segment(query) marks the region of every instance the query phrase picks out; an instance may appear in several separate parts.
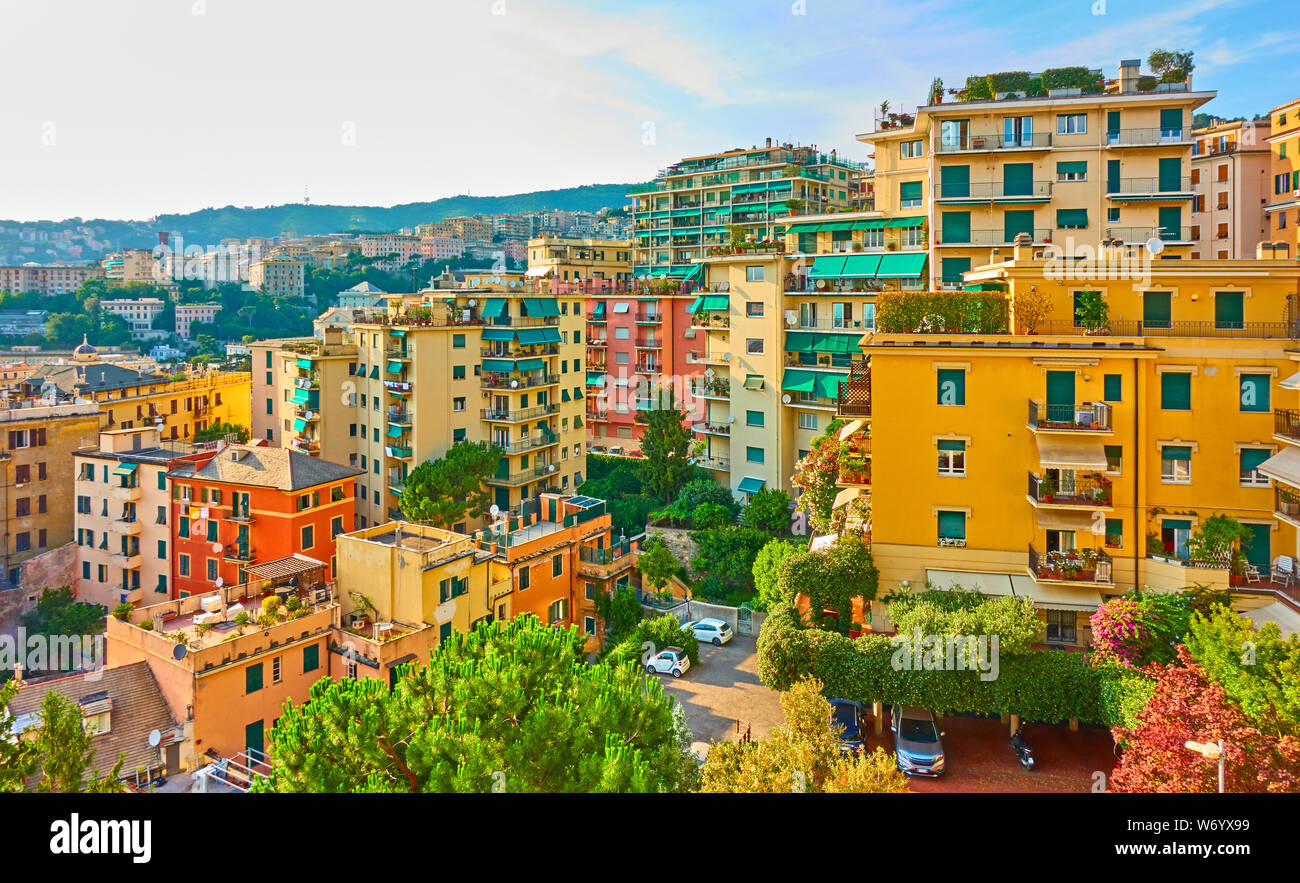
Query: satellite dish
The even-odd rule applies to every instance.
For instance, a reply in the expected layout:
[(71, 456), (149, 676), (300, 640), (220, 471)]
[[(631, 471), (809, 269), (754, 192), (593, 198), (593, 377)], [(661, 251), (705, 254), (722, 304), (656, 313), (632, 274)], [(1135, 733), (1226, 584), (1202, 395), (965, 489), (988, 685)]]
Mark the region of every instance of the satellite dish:
[(217, 588), (221, 588), (224, 584), (224, 578), (218, 576), (215, 581), (214, 584)]
[(188, 650), (187, 646), (183, 644), (176, 644), (172, 651), (174, 659), (179, 660), (177, 661), (184, 659), (187, 654)]
[(718, 284), (718, 291), (729, 291), (729, 282), (723, 281)]
[(516, 380), (511, 380), (511, 387), (513, 388), (517, 388), (518, 386), (518, 381)]
[(788, 404), (791, 402), (791, 397), (789, 394), (785, 394), (782, 398), (783, 403)]
[(470, 299), (468, 302), (468, 306), (473, 307), (477, 306), (477, 300), (475, 299)]
[(1164, 249), (1164, 242), (1157, 237), (1153, 236), (1146, 241), (1145, 246), (1146, 250), (1152, 255), (1159, 255)]
[(489, 508), (489, 514), (494, 518), (500, 514), (500, 509), (498, 505), (494, 504)]
[(220, 543), (212, 543), (212, 551), (215, 553), (219, 553), (224, 549)]
[(153, 729), (148, 736), (148, 744), (152, 747), (158, 747), (161, 742), (161, 732), (157, 729)]
[(824, 289), (826, 286), (826, 280), (822, 279), (818, 279), (815, 286), (819, 289)]

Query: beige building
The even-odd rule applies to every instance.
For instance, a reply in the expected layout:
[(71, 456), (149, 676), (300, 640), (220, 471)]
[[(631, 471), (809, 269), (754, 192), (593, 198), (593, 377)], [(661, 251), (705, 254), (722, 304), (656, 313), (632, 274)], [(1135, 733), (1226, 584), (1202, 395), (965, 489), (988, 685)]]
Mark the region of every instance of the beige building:
[(148, 297), (144, 298), (122, 298), (103, 301), (99, 305), (104, 311), (121, 317), (127, 324), (134, 341), (166, 336), (166, 331), (153, 329), (153, 322), (165, 310), (165, 303), (161, 298)]
[(45, 404), (31, 400), (12, 403), (0, 412), (0, 504), (5, 519), (3, 544), (4, 566), (0, 581), (11, 586), (19, 583), (19, 567), (30, 558), (73, 540), (74, 506), (74, 478), (73, 455), (78, 450), (94, 443), (101, 421), (99, 407), (93, 403)]
[(303, 297), (305, 289), (305, 264), (303, 260), (286, 257), (268, 257), (252, 263), (249, 269), (249, 284), (264, 294), (281, 297)]
[(142, 427), (101, 432), (97, 444), (77, 452), (74, 459), (76, 501), (75, 538), (77, 545), (77, 596), (80, 601), (102, 604), (111, 609), (126, 601), (142, 606), (169, 600), (172, 559), (170, 513), (172, 503), (166, 473), (175, 459), (195, 452), (191, 444), (162, 441), (157, 428)]
[(1195, 194), (1191, 214), (1191, 259), (1249, 259), (1255, 256), (1257, 244), (1266, 239), (1268, 220), (1264, 208), (1269, 196), (1269, 120), (1253, 121), (1214, 122), (1210, 127), (1194, 130), (1191, 166), (1191, 182)]
[(184, 339), (189, 339), (191, 335), (190, 327), (192, 323), (211, 323), (223, 307), (219, 304), (176, 304), (175, 309), (175, 331), (178, 336)]

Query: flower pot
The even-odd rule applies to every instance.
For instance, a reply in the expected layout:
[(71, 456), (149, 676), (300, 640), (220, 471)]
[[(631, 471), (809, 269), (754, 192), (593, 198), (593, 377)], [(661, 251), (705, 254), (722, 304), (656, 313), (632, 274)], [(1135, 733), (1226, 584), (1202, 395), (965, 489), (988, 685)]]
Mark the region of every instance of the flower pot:
[(1045, 502), (1050, 503), (1054, 502), (1054, 494), (1049, 493), (1045, 493), (1043, 496)]

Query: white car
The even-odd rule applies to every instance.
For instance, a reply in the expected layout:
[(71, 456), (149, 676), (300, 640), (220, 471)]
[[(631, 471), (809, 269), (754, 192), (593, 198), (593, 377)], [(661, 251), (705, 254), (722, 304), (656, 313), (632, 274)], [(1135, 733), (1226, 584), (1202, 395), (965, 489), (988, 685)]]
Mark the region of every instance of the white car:
[(690, 668), (690, 663), (686, 653), (681, 647), (669, 647), (652, 657), (646, 665), (646, 671), (651, 674), (660, 673), (669, 673), (675, 678), (679, 677)]
[(717, 647), (730, 641), (734, 634), (732, 629), (725, 621), (714, 618), (704, 618), (697, 621), (690, 621), (682, 624), (682, 630), (693, 633), (697, 641), (710, 643)]

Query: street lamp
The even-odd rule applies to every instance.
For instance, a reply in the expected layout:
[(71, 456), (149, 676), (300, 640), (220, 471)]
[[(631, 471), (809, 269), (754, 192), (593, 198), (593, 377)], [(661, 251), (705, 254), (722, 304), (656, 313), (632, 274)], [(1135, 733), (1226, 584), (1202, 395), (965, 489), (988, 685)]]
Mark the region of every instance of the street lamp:
[(1218, 793), (1224, 793), (1224, 743), (1221, 739), (1216, 742), (1204, 743), (1189, 740), (1185, 742), (1185, 748), (1207, 759), (1218, 761)]

